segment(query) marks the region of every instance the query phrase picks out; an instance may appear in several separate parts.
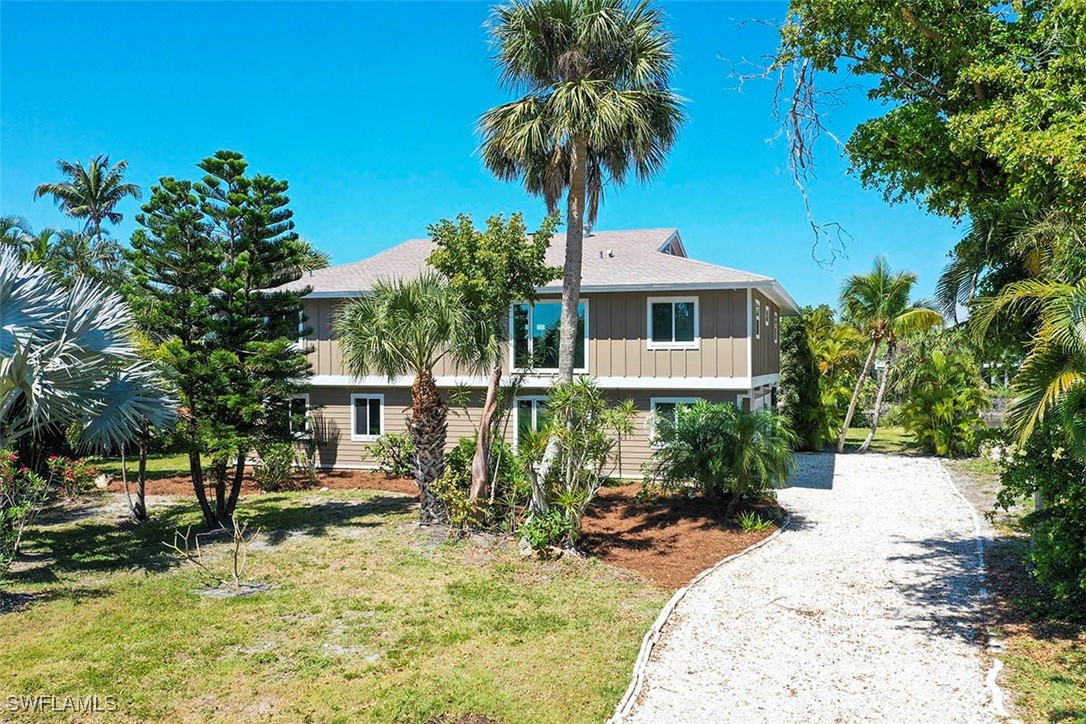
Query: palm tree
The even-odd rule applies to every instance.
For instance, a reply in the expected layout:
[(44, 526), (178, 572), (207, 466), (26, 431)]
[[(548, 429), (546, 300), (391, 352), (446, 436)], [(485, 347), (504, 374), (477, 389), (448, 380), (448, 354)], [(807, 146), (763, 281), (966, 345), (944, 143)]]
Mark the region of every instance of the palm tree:
[(524, 96), (491, 109), (480, 118), (481, 154), (486, 168), (503, 180), (521, 179), (530, 193), (543, 196), (549, 210), (557, 210), (563, 192), (567, 192), (567, 226), (558, 366), (559, 379), (572, 380), (577, 331), (584, 225), (596, 219), (606, 179), (622, 185), (631, 169), (644, 181), (659, 172), (684, 120), (679, 98), (668, 88), (675, 61), (671, 35), (664, 28), (662, 13), (644, 0), (516, 0), (495, 9), (490, 26), (503, 86)]
[(85, 220), (84, 233), (94, 237), (100, 245), (103, 238), (102, 225), (104, 221), (116, 224), (124, 217), (114, 209), (126, 197), (139, 199), (143, 193), (137, 185), (124, 182), (124, 175), (127, 168), (127, 161), (123, 160), (111, 167), (108, 155), (100, 155), (92, 158), (85, 167), (81, 162), (72, 163), (58, 159), (57, 168), (68, 180), (58, 183), (46, 183), (39, 185), (35, 191), (35, 197), (52, 196), (58, 207), (70, 217)]
[(88, 280), (79, 280), (69, 289), (62, 288), (42, 266), (22, 262), (15, 251), (7, 248), (0, 249), (0, 327), (7, 333), (0, 336), (0, 448), (45, 431), (64, 432), (75, 430), (82, 445), (112, 450), (135, 438), (144, 424), (156, 427), (167, 424), (175, 414), (172, 401), (150, 366), (138, 358), (133, 335), (134, 325), (129, 309), (121, 297)]
[(345, 368), (353, 375), (382, 374), (390, 378), (413, 373), (411, 415), (408, 421), (408, 429), (416, 451), (415, 479), (420, 491), (420, 521), (423, 525), (439, 522), (444, 515), (430, 485), (443, 474), (448, 408), (436, 385), (432, 369), (446, 356), (469, 365), (472, 360), (469, 343), (470, 322), (459, 300), (441, 277), (433, 273), (427, 273), (409, 280), (378, 282), (370, 295), (345, 305), (334, 323), (343, 352)]
[(910, 301), (911, 292), (917, 280), (916, 274), (909, 272), (894, 273), (885, 258), (880, 256), (876, 259), (871, 273), (852, 275), (847, 279), (841, 294), (841, 302), (845, 317), (859, 328), (870, 341), (870, 350), (856, 383), (838, 440), (837, 451), (843, 453), (847, 433), (865, 383), (870, 375), (880, 348), (884, 343), (887, 348), (886, 366), (877, 392), (871, 428), (859, 451), (867, 449), (877, 429), (880, 411), (891, 372), (898, 340), (903, 333), (931, 328), (942, 323), (942, 315), (928, 306)]

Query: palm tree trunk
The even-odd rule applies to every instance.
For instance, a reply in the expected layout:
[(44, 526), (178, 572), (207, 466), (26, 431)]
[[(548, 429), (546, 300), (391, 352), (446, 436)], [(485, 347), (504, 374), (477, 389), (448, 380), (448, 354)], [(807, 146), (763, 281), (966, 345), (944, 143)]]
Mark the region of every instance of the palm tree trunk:
[(856, 409), (864, 384), (869, 376), (876, 356), (880, 340), (876, 337), (872, 342), (871, 349), (856, 384), (838, 441), (837, 450), (838, 454), (844, 452), (847, 433)]
[(412, 387), (412, 415), (408, 425), (416, 451), (416, 465), (415, 478), (420, 494), (420, 523), (424, 525), (439, 523), (444, 517), (439, 500), (432, 491), (431, 484), (441, 476), (444, 470), (444, 450), (447, 428), (447, 407), (441, 397), (431, 372), (425, 369), (417, 374)]
[(877, 392), (870, 430), (864, 441), (859, 448), (859, 452), (863, 452), (867, 450), (870, 445), (877, 430), (879, 422), (881, 409), (888, 384), (888, 380), (890, 376), (895, 352), (895, 344), (888, 342), (886, 366)]
[(476, 448), (472, 463), (471, 471), (472, 479), (469, 497), (473, 502), (490, 496), (490, 481), (489, 466), (491, 447), (491, 436), (494, 417), (497, 410), (502, 371), (501, 365), (497, 365), (492, 371), (478, 427), (476, 438)]
[[(587, 156), (587, 139), (577, 138), (572, 143), (571, 170), (567, 200), (567, 225), (559, 347), (558, 381), (572, 381), (575, 362), (579, 322), (579, 302), (583, 251), (584, 217), (586, 198)], [(530, 514), (545, 514), (549, 508), (546, 493), (543, 487), (558, 454), (557, 438), (551, 435), (538, 469), (531, 478), (532, 492), (530, 507)]]
[(146, 492), (147, 446), (145, 440), (141, 438), (139, 445), (139, 456), (136, 499), (133, 513), (138, 521), (144, 521), (147, 519)]

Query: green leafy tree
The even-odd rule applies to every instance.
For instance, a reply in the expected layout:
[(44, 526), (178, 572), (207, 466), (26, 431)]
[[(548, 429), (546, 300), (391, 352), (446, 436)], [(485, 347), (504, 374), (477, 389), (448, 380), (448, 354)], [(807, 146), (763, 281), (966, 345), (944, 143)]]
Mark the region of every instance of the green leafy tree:
[(903, 400), (900, 413), (901, 423), (922, 450), (941, 457), (961, 456), (975, 454), (977, 449), (977, 432), (985, 426), (980, 414), (987, 402), (977, 363), (971, 355), (952, 344), (940, 344), (938, 339), (935, 343), (922, 342), (908, 351), (903, 359), (903, 373), (898, 389)]
[(796, 437), (797, 449), (821, 451), (825, 426), (825, 412), (823, 406), (820, 385), (820, 371), (810, 344), (810, 336), (805, 315), (785, 317), (781, 320), (780, 343), (780, 365), (779, 412), (785, 418)]
[[(280, 286), (301, 277), (302, 257), (293, 225), (286, 183), (264, 175), (246, 175), (247, 165), (240, 153), (220, 151), (198, 164), (206, 174), (199, 183), (164, 177), (152, 190), (152, 197), (137, 219), (143, 228), (133, 235), (131, 260), (135, 285), (129, 291), (146, 335), (161, 349), (162, 362), (172, 371), (186, 412), (183, 437), (189, 458), (196, 496), (209, 526), (230, 527), (242, 483), (246, 456), (251, 450), (277, 442), (290, 442), (288, 398), (306, 390), (311, 371), (303, 349), (297, 347), (304, 291), (283, 291)], [(211, 460), (205, 471), (202, 458)]]
[(437, 386), (432, 369), (446, 357), (469, 366), (478, 364), (473, 325), (462, 301), (444, 278), (432, 271), (415, 278), (378, 282), (369, 296), (350, 302), (343, 307), (334, 324), (342, 349), (345, 369), (353, 375), (381, 374), (391, 378), (408, 374), (414, 375), (412, 386), (412, 410), (407, 426), (415, 451), (415, 480), (420, 492), (420, 521), (424, 524), (440, 523), (445, 514), (431, 485), (443, 474), (448, 407)]
[(794, 467), (793, 446), (796, 440), (782, 416), (769, 411), (748, 412), (727, 403), (716, 403), (700, 400), (690, 405), (676, 407), (674, 420), (658, 419), (654, 422), (656, 442), (659, 447), (646, 476), (666, 489), (682, 489), (693, 482), (700, 492), (729, 515), (740, 502), (763, 498), (787, 480)]
[(671, 36), (665, 28), (661, 11), (645, 1), (611, 0), (521, 0), (495, 8), (490, 27), (503, 87), (525, 93), (518, 99), (491, 109), (480, 118), (482, 161), (499, 179), (522, 180), (528, 192), (543, 196), (549, 210), (557, 210), (562, 194), (566, 194), (566, 240), (558, 367), (560, 379), (572, 380), (577, 336), (584, 226), (596, 218), (605, 182), (621, 185), (632, 170), (644, 181), (659, 171), (684, 119), (679, 98), (668, 88), (675, 61)]
[(869, 353), (857, 379), (838, 440), (837, 451), (843, 453), (846, 436), (866, 381), (872, 372), (880, 347), (884, 345), (887, 349), (886, 363), (876, 397), (870, 432), (859, 450), (866, 451), (876, 431), (888, 381), (892, 372), (895, 353), (900, 335), (932, 328), (942, 323), (942, 316), (935, 310), (910, 300), (912, 289), (916, 282), (916, 275), (909, 272), (894, 273), (884, 257), (877, 257), (871, 273), (851, 275), (846, 281), (841, 294), (841, 304), (846, 318), (863, 332), (870, 342)]
[(477, 338), (474, 343), (480, 362), (489, 372), (488, 386), (476, 433), (476, 446), (471, 468), (470, 500), (489, 496), (490, 455), (497, 424), (503, 363), (506, 356), (509, 336), (509, 308), (516, 302), (534, 303), (537, 298), (536, 289), (561, 276), (562, 269), (546, 264), (546, 252), (557, 224), (557, 215), (550, 215), (537, 231), (529, 237), (521, 214), (517, 213), (506, 219), (499, 215), (489, 217), (484, 230), (477, 230), (468, 215), (459, 215), (455, 222), (447, 219), (431, 226), (428, 232), (438, 248), (430, 256), (429, 263), (446, 277), (452, 290), (459, 295), (472, 319)]

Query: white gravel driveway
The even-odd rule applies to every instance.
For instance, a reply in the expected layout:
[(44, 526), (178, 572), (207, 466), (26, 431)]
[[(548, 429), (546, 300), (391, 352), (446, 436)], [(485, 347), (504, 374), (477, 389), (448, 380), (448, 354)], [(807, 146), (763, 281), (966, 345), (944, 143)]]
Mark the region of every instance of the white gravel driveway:
[(982, 584), (971, 507), (955, 493), (937, 460), (877, 455), (822, 455), (803, 455), (791, 487), (779, 492), (780, 501), (793, 514), (790, 528), (761, 548), (721, 566), (690, 589), (667, 621), (644, 669), (644, 678), (622, 722), (855, 722), (982, 722), (996, 720), (986, 683), (987, 659), (977, 618)]

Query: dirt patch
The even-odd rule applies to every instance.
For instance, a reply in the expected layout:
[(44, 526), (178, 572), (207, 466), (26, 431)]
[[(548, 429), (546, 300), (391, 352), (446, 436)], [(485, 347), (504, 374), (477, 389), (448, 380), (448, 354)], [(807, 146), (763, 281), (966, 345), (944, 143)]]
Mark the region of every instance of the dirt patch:
[[(312, 484), (303, 476), (295, 476), (286, 490), (318, 490), (322, 488), (345, 490), (363, 489), (417, 495), (418, 489), (413, 479), (390, 477), (379, 471), (361, 470), (336, 470), (319, 473), (317, 483)], [(168, 495), (189, 496), (193, 494), (192, 480), (188, 475), (147, 480), (147, 495)], [(251, 474), (248, 468), (242, 486), (242, 494), (259, 494), (264, 492)], [(114, 478), (108, 485), (107, 491), (123, 493), (125, 489), (120, 478)]]
[[(699, 496), (671, 495), (644, 502), (637, 499), (638, 484), (603, 489), (582, 522), (582, 547), (588, 552), (611, 564), (636, 571), (665, 587), (678, 588), (687, 584), (691, 579), (723, 558), (738, 552), (773, 533), (777, 525), (761, 532), (745, 532), (736, 520), (724, 520), (708, 502)], [(768, 503), (757, 509), (764, 519), (769, 519), (781, 509)]]

